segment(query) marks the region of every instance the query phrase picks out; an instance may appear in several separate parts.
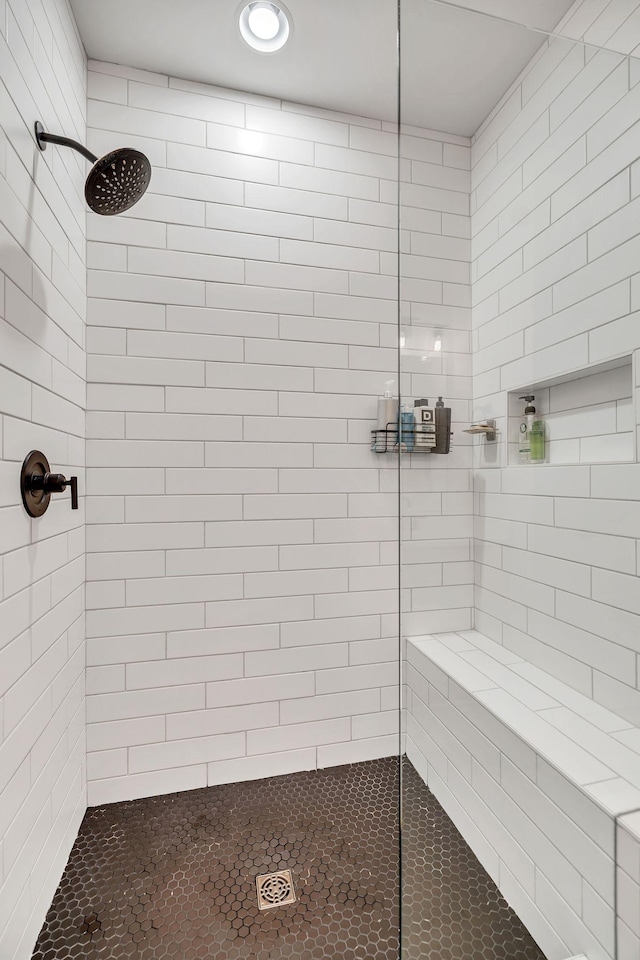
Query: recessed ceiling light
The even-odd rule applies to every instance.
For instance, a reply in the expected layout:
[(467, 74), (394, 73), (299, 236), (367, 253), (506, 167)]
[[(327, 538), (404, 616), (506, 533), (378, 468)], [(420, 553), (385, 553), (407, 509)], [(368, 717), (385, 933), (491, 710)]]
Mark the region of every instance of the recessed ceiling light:
[(291, 32), (290, 17), (283, 7), (267, 0), (255, 0), (242, 7), (239, 17), (239, 26), (242, 37), (252, 48), (260, 52), (268, 53), (275, 52), (283, 47), (287, 41)]
[(256, 3), (250, 10), (248, 17), (248, 27), (255, 37), (267, 41), (274, 39), (280, 30), (280, 25), (277, 10), (269, 5), (262, 6)]

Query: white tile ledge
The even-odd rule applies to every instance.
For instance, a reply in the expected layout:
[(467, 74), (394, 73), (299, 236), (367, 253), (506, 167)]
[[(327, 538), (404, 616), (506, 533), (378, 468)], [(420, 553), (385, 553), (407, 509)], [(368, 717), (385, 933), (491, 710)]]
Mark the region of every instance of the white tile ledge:
[(620, 827), (624, 828), (640, 846), (640, 810), (622, 816), (618, 822)]
[(407, 660), (427, 679), (448, 695), (448, 682), (452, 681), (474, 698), (540, 756), (576, 785), (610, 816), (618, 816), (640, 805), (640, 752), (622, 742), (635, 728), (627, 721), (478, 632), (473, 630), (459, 633), (407, 638)]

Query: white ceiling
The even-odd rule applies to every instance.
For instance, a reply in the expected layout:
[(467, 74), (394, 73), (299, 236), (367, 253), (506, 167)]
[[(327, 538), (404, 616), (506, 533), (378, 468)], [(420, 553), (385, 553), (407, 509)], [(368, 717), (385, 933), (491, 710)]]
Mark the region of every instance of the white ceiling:
[[(535, 28), (552, 30), (574, 0), (448, 0), (444, 3), (427, 0), (401, 0), (401, 63), (402, 117), (404, 122), (466, 136), (472, 135), (544, 41), (545, 35), (514, 22), (505, 22), (485, 14), (500, 16), (509, 14), (512, 20), (526, 17)], [(462, 6), (483, 11), (476, 13)]]
[[(397, 0), (285, 0), (295, 27), (287, 45), (275, 55), (256, 54), (243, 42), (237, 27), (239, 0), (75, 0), (71, 2), (89, 57), (339, 111), (390, 120), (397, 116)], [(402, 115), (405, 123), (471, 136), (542, 42), (542, 35), (520, 26), (520, 22), (551, 31), (571, 5), (570, 0), (402, 0)], [(462, 7), (509, 19), (518, 23), (505, 23)]]

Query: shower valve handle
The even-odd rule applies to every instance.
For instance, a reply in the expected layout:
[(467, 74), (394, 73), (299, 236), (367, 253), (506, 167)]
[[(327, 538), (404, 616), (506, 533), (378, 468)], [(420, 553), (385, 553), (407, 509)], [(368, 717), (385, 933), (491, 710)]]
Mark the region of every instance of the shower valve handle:
[(40, 451), (31, 451), (23, 463), (21, 474), (21, 490), (23, 503), (28, 514), (33, 517), (41, 517), (48, 508), (52, 493), (62, 493), (69, 486), (71, 493), (71, 509), (78, 510), (78, 479), (75, 475), (67, 479), (63, 474), (51, 472), (48, 460)]
[(74, 510), (78, 510), (78, 500), (77, 477), (73, 476), (68, 479), (62, 474), (52, 473), (46, 473), (42, 476), (32, 475), (32, 481), (31, 486), (34, 491), (39, 489), (48, 494), (64, 492), (65, 487), (69, 486), (71, 490), (71, 505)]

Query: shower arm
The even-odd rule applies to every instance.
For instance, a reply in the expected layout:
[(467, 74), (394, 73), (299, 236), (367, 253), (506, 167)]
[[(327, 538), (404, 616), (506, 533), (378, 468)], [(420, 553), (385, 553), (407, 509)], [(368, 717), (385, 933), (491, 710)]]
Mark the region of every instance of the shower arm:
[(65, 137), (44, 132), (42, 124), (38, 121), (35, 125), (35, 134), (36, 140), (41, 151), (45, 151), (47, 143), (51, 143), (69, 147), (80, 153), (89, 161), (93, 164), (97, 162), (98, 157), (81, 144), (75, 140)]

